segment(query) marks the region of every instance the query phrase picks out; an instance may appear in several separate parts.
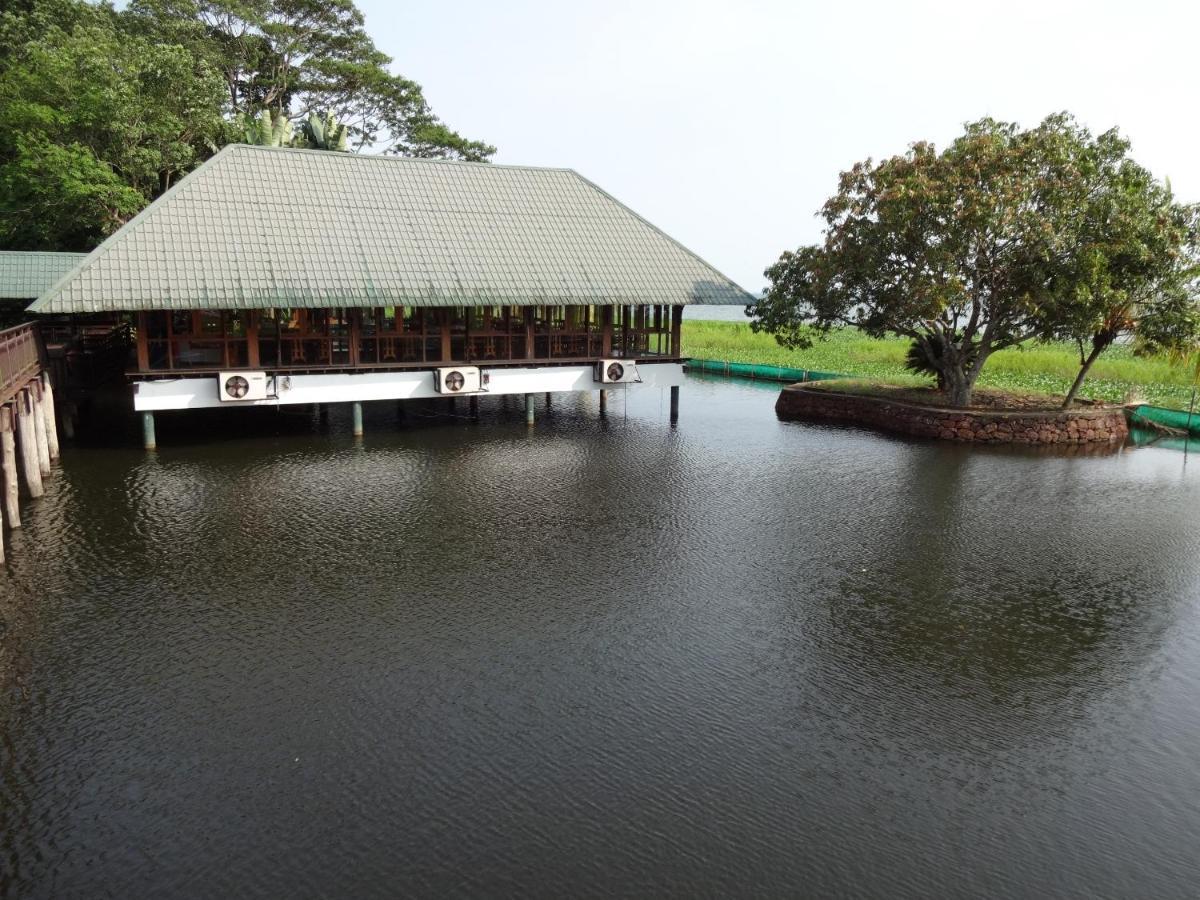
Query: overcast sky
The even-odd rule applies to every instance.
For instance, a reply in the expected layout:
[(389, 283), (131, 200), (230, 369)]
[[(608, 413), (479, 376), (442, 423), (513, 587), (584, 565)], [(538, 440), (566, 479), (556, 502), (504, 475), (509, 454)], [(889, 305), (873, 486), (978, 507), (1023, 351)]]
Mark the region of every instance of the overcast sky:
[(835, 2), (608, 0), (457, 0), (453, 3), (358, 0), (377, 45), (396, 60), (395, 70), (421, 83), (436, 113), (458, 131), (498, 146), (495, 162), (574, 167), (753, 292), (763, 287), (762, 270), (784, 250), (819, 238), (817, 210), (835, 187), (837, 173), (859, 159), (902, 152), (913, 140), (930, 139), (941, 145), (956, 136), (964, 122), (989, 115), (1031, 125), (1052, 111), (1068, 109), (1096, 132), (1118, 125), (1133, 142), (1133, 155), (1160, 177), (1170, 178), (1180, 199), (1200, 202), (1200, 68), (1195, 61), (1200, 5), (1192, 0), (1117, 2), (1058, 0)]

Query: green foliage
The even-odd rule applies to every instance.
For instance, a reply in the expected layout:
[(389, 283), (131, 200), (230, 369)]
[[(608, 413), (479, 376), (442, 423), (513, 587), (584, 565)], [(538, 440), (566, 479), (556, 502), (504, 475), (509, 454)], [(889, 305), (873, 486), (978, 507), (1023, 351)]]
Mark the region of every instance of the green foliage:
[(217, 73), (182, 47), (162, 44), (128, 30), (121, 16), (109, 7), (67, 2), (35, 2), (27, 14), (4, 13), (0, 24), (0, 247), (87, 250), (226, 140), (228, 127), (221, 114), (222, 86)]
[(1055, 166), (1068, 167), (1072, 177), (1058, 179), (1068, 195), (1062, 200), (1067, 220), (1056, 230), (1056, 262), (1046, 295), (1036, 312), (1042, 337), (1072, 341), (1079, 347), (1080, 370), (1064, 404), (1068, 406), (1095, 360), (1122, 336), (1137, 335), (1146, 350), (1171, 351), (1194, 344), (1198, 322), (1194, 282), (1197, 264), (1197, 208), (1175, 203), (1169, 185), (1157, 182), (1148, 171), (1128, 157), (1129, 142), (1113, 129), (1095, 138), (1085, 129), (1070, 122), (1058, 133), (1059, 143)]
[(208, 60), (223, 75), (228, 113), (255, 118), (265, 109), (282, 114), (304, 127), (313, 113), (344, 125), (346, 146), (356, 150), (369, 147), (399, 154), (485, 160), (496, 152), (484, 142), (468, 140), (441, 123), (429, 108), (419, 83), (390, 72), (391, 59), (377, 49), (365, 29), (364, 17), (352, 0), (133, 0), (128, 12), (148, 30), (158, 30)]
[[(1145, 172), (1124, 159), (1128, 146), (1113, 131), (1096, 139), (1062, 113), (1025, 132), (1013, 124), (986, 119), (967, 126), (965, 133), (939, 154), (931, 144), (917, 143), (905, 155), (860, 163), (841, 175), (838, 191), (822, 209), (826, 225), (824, 244), (785, 253), (766, 273), (771, 285), (763, 299), (747, 308), (756, 329), (775, 335), (784, 347), (805, 347), (817, 333), (850, 324), (872, 336), (897, 335), (924, 343), (926, 361), (938, 371), (955, 404), (966, 404), (987, 360), (994, 353), (1036, 337), (1075, 337), (1097, 324), (1095, 310), (1120, 292), (1146, 298), (1164, 283), (1146, 274), (1169, 270), (1183, 255), (1186, 211), (1178, 210)], [(1115, 211), (1138, 221), (1127, 228), (1104, 229), (1115, 220)], [(1177, 301), (1187, 310), (1195, 303), (1190, 290), (1181, 290)], [(1146, 220), (1156, 215), (1172, 219), (1168, 226), (1149, 228)]]
[(310, 149), (315, 149), (335, 151), (347, 151), (348, 131), (346, 126), (335, 121), (332, 115), (319, 116), (315, 112), (309, 114), (302, 126), (301, 133), (301, 140), (297, 142), (297, 146), (304, 146)]
[(294, 138), (294, 126), (290, 119), (279, 113), (263, 109), (256, 118), (240, 114), (237, 121), (241, 128), (241, 137), (244, 143), (257, 146), (278, 147), (292, 146)]
[(134, 0), (125, 9), (78, 0), (21, 0), (0, 8), (0, 249), (89, 250), (177, 180), (229, 142), (238, 140), (270, 146), (296, 145), (338, 150), (371, 148), (412, 155), (487, 160), (495, 149), (457, 134), (433, 116), (418, 84), (389, 72), (390, 59), (376, 49), (352, 0)]

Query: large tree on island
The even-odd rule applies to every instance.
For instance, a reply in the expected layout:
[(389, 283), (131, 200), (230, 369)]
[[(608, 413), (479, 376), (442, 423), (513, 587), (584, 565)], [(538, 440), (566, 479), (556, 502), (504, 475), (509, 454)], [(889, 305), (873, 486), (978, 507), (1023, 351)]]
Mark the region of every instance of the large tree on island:
[[(890, 333), (911, 338), (955, 406), (968, 406), (977, 380), (990, 354), (1027, 340), (1082, 329), (1095, 320), (1079, 313), (1088, 269), (1079, 262), (1080, 233), (1089, 196), (1088, 166), (1096, 164), (1095, 141), (1066, 114), (1057, 114), (1030, 130), (988, 119), (967, 125), (965, 133), (940, 153), (929, 143), (917, 143), (905, 154), (875, 163), (867, 159), (841, 175), (838, 193), (824, 205), (825, 242), (786, 253), (766, 273), (770, 285), (762, 300), (748, 307), (755, 330), (771, 332), (786, 347), (807, 347), (820, 331), (849, 324), (877, 338)], [(1143, 249), (1152, 254), (1173, 253), (1168, 241)]]
[(1080, 369), (1063, 402), (1064, 409), (1072, 404), (1095, 361), (1120, 338), (1137, 338), (1139, 349), (1180, 353), (1195, 344), (1198, 317), (1196, 280), (1200, 269), (1198, 257), (1199, 208), (1176, 203), (1169, 185), (1156, 181), (1149, 171), (1128, 157), (1129, 142), (1114, 129), (1094, 138), (1077, 125), (1064, 136), (1064, 158), (1070, 161), (1072, 176), (1063, 183), (1072, 192), (1065, 205), (1067, 219), (1059, 230), (1061, 243), (1048, 295), (1038, 309), (1042, 338), (1073, 341), (1079, 348)]

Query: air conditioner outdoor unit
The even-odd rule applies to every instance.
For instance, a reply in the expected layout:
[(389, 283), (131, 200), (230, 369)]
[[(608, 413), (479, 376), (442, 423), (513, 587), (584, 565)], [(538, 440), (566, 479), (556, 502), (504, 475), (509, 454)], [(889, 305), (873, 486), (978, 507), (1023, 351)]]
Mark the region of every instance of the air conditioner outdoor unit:
[(448, 394), (468, 394), (482, 392), (482, 382), (480, 368), (472, 366), (441, 367), (434, 371), (435, 388), (439, 393)]
[(223, 372), (218, 375), (218, 389), (219, 399), (226, 402), (262, 400), (267, 398), (267, 376), (265, 372), (257, 371), (242, 371), (240, 372)]
[(595, 365), (594, 380), (601, 383), (633, 383), (641, 381), (635, 362), (630, 360), (619, 360), (607, 359), (598, 361)]

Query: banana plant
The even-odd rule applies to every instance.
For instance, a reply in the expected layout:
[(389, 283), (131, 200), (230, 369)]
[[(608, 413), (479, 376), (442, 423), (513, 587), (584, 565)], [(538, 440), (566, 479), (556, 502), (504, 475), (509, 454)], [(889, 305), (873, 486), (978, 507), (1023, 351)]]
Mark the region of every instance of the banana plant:
[(293, 125), (289, 118), (281, 113), (271, 110), (264, 110), (256, 117), (242, 117), (241, 121), (244, 139), (246, 143), (259, 146), (278, 147), (289, 146), (294, 144)]
[(348, 130), (346, 125), (337, 123), (332, 114), (321, 116), (314, 112), (309, 114), (300, 127), (301, 134), (296, 138), (295, 145), (315, 149), (338, 151), (346, 151), (348, 147)]

